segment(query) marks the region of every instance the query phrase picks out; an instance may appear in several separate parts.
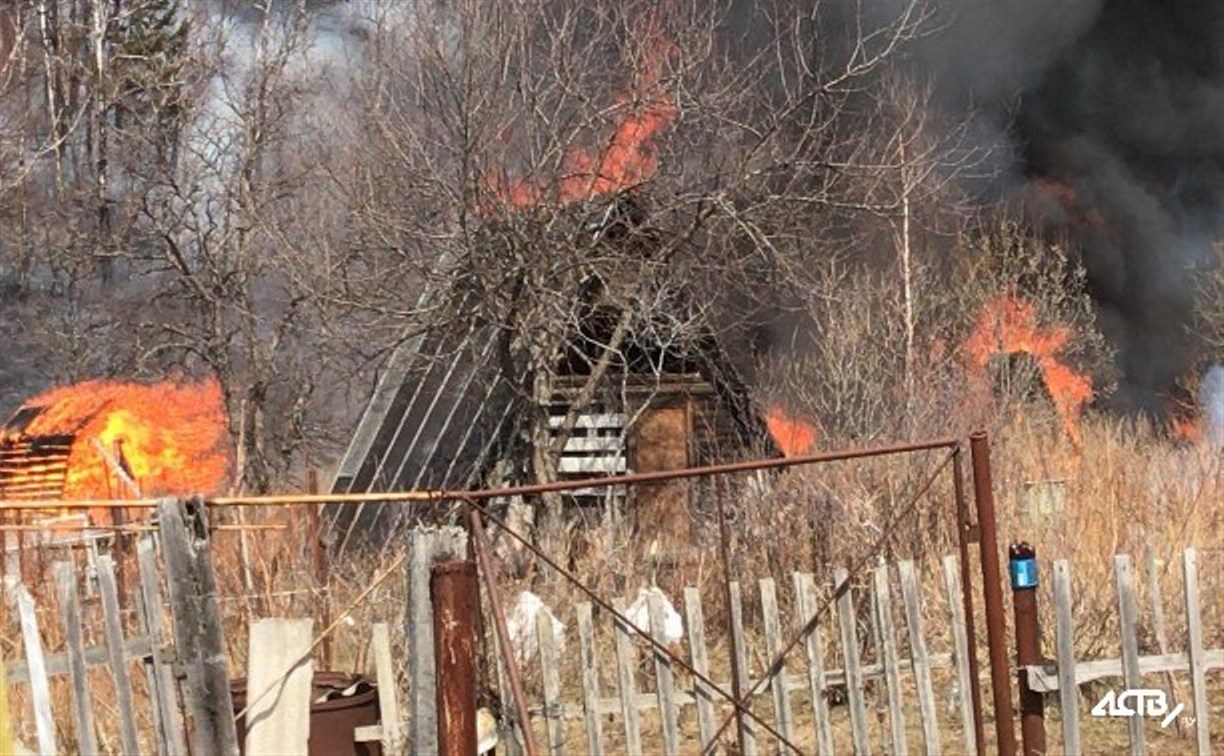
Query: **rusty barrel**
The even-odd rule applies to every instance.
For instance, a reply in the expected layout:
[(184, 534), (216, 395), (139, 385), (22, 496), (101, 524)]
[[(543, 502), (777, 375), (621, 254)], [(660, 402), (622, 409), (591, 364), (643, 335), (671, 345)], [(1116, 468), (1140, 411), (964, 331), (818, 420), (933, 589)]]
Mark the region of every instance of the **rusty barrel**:
[[(314, 673), (308, 747), (308, 753), (313, 756), (381, 756), (381, 744), (377, 741), (359, 743), (354, 741), (354, 730), (359, 727), (379, 724), (380, 719), (378, 691), (373, 682), (363, 676), (340, 672), (319, 671)], [(247, 682), (245, 677), (230, 681), (235, 714), (246, 707)], [(246, 721), (238, 720), (237, 727), (240, 749), (245, 753)]]

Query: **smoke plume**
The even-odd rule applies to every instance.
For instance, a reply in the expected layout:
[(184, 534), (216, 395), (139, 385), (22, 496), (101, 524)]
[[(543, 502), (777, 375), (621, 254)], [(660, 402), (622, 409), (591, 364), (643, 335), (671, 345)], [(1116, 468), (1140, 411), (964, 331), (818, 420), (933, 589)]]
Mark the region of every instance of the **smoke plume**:
[(963, 3), (946, 0), (939, 8), (947, 27), (925, 39), (917, 52), (917, 63), (934, 82), (941, 105), (951, 108), (977, 107), (980, 130), (1011, 145), (1016, 159), (990, 189), (1015, 202), (1030, 219), (1046, 231), (1071, 238), (1081, 251), (1104, 331), (1118, 351), (1121, 381), (1113, 401), (1123, 408), (1158, 413), (1165, 410), (1178, 382), (1202, 356), (1193, 327), (1198, 275), (1212, 264), (1212, 245), (1224, 240), (1224, 44), (1224, 4), (1167, 0), (1112, 0), (1068, 3), (1028, 2)]

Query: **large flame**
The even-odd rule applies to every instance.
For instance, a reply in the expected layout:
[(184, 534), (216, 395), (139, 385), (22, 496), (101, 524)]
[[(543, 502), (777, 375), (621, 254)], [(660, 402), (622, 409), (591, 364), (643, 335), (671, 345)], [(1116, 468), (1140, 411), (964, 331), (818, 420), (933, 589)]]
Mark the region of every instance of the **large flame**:
[(192, 384), (167, 381), (149, 385), (100, 380), (93, 380), (49, 391), (26, 402), (21, 409), (37, 411), (25, 425), (0, 432), (0, 441), (51, 436), (73, 437), (63, 489), (64, 499), (125, 498), (133, 493), (115, 468), (120, 464), (145, 496), (217, 492), (224, 484), (229, 469), (221, 388), (215, 380)]
[(766, 415), (766, 424), (771, 436), (784, 456), (790, 458), (814, 453), (817, 439), (817, 432), (814, 426), (793, 417), (780, 407), (776, 406), (769, 409)]
[(1092, 379), (1075, 371), (1061, 359), (1060, 354), (1072, 337), (1071, 329), (1065, 325), (1039, 326), (1035, 305), (1014, 296), (1004, 295), (989, 302), (978, 316), (975, 328), (964, 348), (971, 367), (983, 377), (990, 359), (995, 355), (1022, 353), (1029, 354), (1035, 359), (1053, 403), (1067, 433), (1074, 441), (1079, 439), (1078, 422), (1083, 410), (1093, 395)]
[[(556, 202), (563, 204), (587, 200), (627, 189), (653, 178), (659, 168), (658, 151), (653, 139), (674, 122), (679, 109), (661, 85), (663, 64), (674, 48), (659, 30), (645, 34), (647, 55), (643, 66), (637, 71), (632, 89), (617, 98), (613, 111), (621, 113), (619, 124), (599, 148), (576, 147), (567, 152), (562, 162), (564, 174), (556, 184)], [(510, 181), (491, 176), (487, 182), (503, 203), (518, 208), (535, 206), (550, 198), (544, 186), (529, 178)]]

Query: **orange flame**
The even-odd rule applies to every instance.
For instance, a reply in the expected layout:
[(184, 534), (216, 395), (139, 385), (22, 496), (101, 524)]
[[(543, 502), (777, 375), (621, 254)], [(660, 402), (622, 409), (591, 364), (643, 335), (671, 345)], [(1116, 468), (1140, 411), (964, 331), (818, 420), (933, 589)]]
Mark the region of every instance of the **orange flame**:
[(792, 417), (780, 407), (776, 406), (769, 409), (766, 416), (766, 425), (777, 446), (785, 457), (796, 457), (813, 453), (816, 447), (817, 433), (815, 427), (801, 420)]
[(1207, 438), (1201, 419), (1195, 418), (1174, 417), (1169, 422), (1169, 432), (1174, 438), (1191, 443), (1201, 443)]
[(979, 315), (975, 329), (965, 344), (965, 352), (973, 369), (983, 376), (991, 356), (999, 354), (1027, 353), (1035, 359), (1058, 414), (1069, 437), (1076, 442), (1079, 438), (1078, 420), (1093, 395), (1093, 385), (1090, 378), (1075, 371), (1060, 359), (1059, 354), (1071, 339), (1071, 328), (1061, 325), (1040, 328), (1034, 305), (1010, 295), (1004, 295), (989, 302)]
[[(0, 429), (0, 442), (44, 436), (72, 435), (62, 498), (71, 499), (123, 497), (131, 493), (117, 481), (115, 449), (120, 450), (128, 472), (145, 496), (214, 493), (223, 486), (228, 471), (223, 404), (220, 385), (214, 380), (189, 385), (168, 381), (149, 385), (96, 380), (50, 390), (24, 403), (22, 410), (39, 410), (25, 426)], [(9, 485), (19, 481), (9, 478)]]
[[(649, 53), (631, 91), (617, 98), (615, 109), (627, 111), (601, 149), (573, 148), (563, 158), (564, 173), (557, 185), (557, 202), (564, 204), (587, 200), (624, 190), (649, 180), (657, 173), (659, 162), (655, 138), (673, 123), (678, 114), (677, 106), (660, 85), (664, 61), (674, 48), (659, 32), (653, 32), (653, 41), (648, 43)], [(536, 206), (545, 199), (545, 188), (528, 178), (508, 182), (491, 176), (486, 182), (498, 197), (509, 206), (519, 208)]]

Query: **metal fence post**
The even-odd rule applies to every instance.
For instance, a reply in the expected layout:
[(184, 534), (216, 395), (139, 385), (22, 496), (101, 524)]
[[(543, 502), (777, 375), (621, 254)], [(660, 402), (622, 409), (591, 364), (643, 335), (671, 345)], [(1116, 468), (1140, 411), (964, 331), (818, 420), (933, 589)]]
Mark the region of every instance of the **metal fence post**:
[(1026, 667), (1041, 664), (1040, 633), (1037, 596), (1038, 572), (1035, 550), (1028, 542), (1013, 543), (1009, 549), (1009, 572), (1013, 598), (1016, 644), (1016, 654), (1023, 753), (1027, 756), (1037, 756), (1046, 753), (1046, 735), (1044, 721), (1044, 701), (1041, 693), (1030, 689)]
[(438, 753), (444, 756), (470, 756), (477, 751), (476, 704), (476, 617), (479, 596), (475, 563), (469, 559), (434, 565), (431, 570), (430, 589), (433, 617), (435, 651)]
[(985, 431), (977, 431), (970, 436), (975, 498), (979, 528), (979, 543), (982, 568), (986, 626), (998, 751), (1003, 756), (1013, 756), (1016, 752), (1015, 730), (1009, 667), (1004, 604), (990, 459), (989, 442)]

